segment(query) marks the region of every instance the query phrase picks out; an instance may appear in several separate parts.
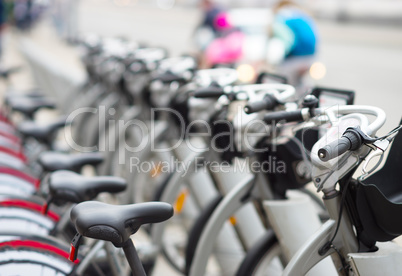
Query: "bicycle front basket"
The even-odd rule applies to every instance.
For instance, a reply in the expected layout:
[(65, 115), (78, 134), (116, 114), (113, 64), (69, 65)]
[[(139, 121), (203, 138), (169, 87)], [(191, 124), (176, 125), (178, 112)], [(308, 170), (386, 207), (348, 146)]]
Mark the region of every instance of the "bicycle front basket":
[(388, 241), (393, 239), (398, 236), (402, 235), (402, 132), (399, 132), (395, 138), (384, 166), (378, 171), (363, 181), (359, 181), (356, 191), (356, 206), (361, 224), (363, 229), (361, 234), (373, 241)]

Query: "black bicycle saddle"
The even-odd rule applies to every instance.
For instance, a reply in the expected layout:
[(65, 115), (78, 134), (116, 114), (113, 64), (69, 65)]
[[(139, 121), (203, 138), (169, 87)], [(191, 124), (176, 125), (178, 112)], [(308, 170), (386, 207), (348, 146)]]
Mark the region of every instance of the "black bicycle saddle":
[(127, 186), (127, 182), (123, 179), (119, 177), (109, 176), (102, 176), (86, 177), (70, 171), (58, 171), (51, 174), (49, 182), (49, 193), (53, 199), (58, 200), (65, 200), (65, 201), (77, 203), (93, 199), (101, 192), (116, 193), (124, 191)]
[(103, 162), (104, 158), (100, 152), (96, 152), (75, 154), (70, 154), (57, 152), (47, 151), (49, 152), (44, 152), (38, 157), (38, 162), (46, 172), (53, 172), (59, 170), (68, 170), (78, 172), (82, 169), (83, 166), (88, 165), (97, 165)]
[(32, 118), (37, 111), (43, 108), (46, 108), (53, 109), (56, 107), (55, 102), (47, 98), (41, 97), (18, 97), (12, 98), (12, 97), (8, 99), (8, 104), (12, 110), (17, 111), (21, 113), (30, 118)]
[(24, 92), (13, 89), (8, 89), (8, 90), (4, 96), (4, 97), (3, 101), (6, 106), (9, 106), (20, 99), (26, 99), (30, 100), (35, 99), (42, 99), (47, 98), (37, 89), (33, 89)]
[(121, 247), (129, 239), (131, 235), (138, 231), (139, 227), (144, 224), (161, 222), (166, 220), (173, 216), (173, 208), (170, 204), (161, 202), (151, 202), (126, 205), (112, 205), (104, 203), (92, 201), (88, 201), (76, 205), (72, 210), (70, 216), (72, 221), (75, 225), (77, 231), (83, 236), (112, 242), (117, 247)]
[(50, 143), (51, 142), (56, 131), (67, 124), (66, 119), (67, 118), (63, 117), (58, 119), (57, 120), (45, 125), (40, 125), (37, 123), (33, 121), (25, 121), (19, 124), (18, 127), (18, 131), (25, 137), (32, 137), (38, 140), (46, 143)]

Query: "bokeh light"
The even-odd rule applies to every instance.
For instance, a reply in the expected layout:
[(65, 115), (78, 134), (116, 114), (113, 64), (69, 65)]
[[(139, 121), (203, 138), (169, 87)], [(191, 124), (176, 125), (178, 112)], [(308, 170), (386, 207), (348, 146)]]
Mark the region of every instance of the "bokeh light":
[(320, 62), (316, 62), (312, 64), (309, 71), (312, 78), (316, 80), (319, 80), (325, 77), (326, 73), (326, 68), (324, 64)]
[(253, 67), (249, 64), (242, 64), (237, 67), (237, 69), (238, 77), (241, 82), (250, 82), (254, 80), (255, 76), (255, 71)]

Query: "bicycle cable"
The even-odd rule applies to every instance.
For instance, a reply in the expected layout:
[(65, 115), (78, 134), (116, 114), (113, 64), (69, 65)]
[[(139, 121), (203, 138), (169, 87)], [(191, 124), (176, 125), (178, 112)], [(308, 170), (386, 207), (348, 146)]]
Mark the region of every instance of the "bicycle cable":
[[(387, 138), (388, 139), (391, 135), (395, 134), (396, 135), (399, 131), (400, 130), (402, 129), (402, 125), (400, 125), (398, 126), (393, 129), (388, 133), (385, 135), (381, 137), (376, 138), (376, 140), (382, 140)], [(388, 141), (390, 141), (395, 137), (391, 137), (391, 140)]]
[[(321, 247), (318, 251), (318, 252), (321, 256), (325, 254), (331, 248), (332, 248), (336, 251), (337, 251), (336, 247), (333, 245), (333, 241), (335, 240), (337, 233), (339, 230), (340, 225), (342, 217), (343, 212), (343, 208), (346, 196), (346, 193), (348, 189), (350, 182), (349, 180), (344, 187), (341, 199), (339, 212), (338, 217), (338, 219), (335, 231), (331, 239)], [(346, 269), (344, 259), (338, 252), (339, 256), (341, 259), (342, 264), (344, 267), (344, 269)]]

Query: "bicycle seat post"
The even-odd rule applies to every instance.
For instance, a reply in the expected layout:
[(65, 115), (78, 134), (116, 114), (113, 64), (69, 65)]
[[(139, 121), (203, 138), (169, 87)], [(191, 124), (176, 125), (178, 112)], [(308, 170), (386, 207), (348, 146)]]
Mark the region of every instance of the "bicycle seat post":
[(142, 265), (142, 263), (139, 258), (138, 254), (134, 245), (131, 239), (128, 239), (124, 244), (122, 248), (125, 254), (127, 260), (131, 268), (133, 276), (146, 276), (146, 274)]

